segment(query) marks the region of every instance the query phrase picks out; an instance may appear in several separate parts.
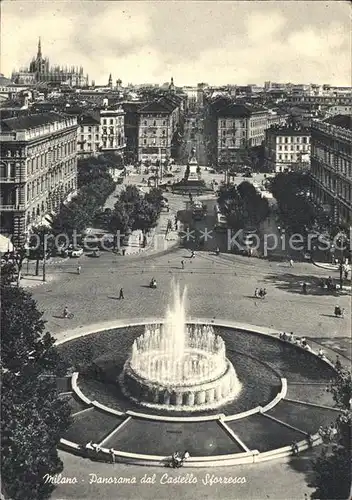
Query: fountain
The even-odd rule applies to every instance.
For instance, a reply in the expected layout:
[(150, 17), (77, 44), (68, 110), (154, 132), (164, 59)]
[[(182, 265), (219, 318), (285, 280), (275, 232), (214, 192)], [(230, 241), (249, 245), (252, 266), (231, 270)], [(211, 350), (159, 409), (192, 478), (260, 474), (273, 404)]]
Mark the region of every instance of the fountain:
[(217, 408), (238, 396), (241, 390), (241, 384), (238, 379), (234, 367), (226, 357), (225, 342), (220, 336), (215, 334), (212, 325), (186, 325), (186, 289), (181, 293), (178, 285), (173, 286), (173, 305), (167, 309), (164, 323), (147, 325), (143, 334), (134, 341), (131, 354), (127, 360), (119, 380), (122, 390), (126, 396), (142, 405), (154, 408), (181, 411), (197, 411)]

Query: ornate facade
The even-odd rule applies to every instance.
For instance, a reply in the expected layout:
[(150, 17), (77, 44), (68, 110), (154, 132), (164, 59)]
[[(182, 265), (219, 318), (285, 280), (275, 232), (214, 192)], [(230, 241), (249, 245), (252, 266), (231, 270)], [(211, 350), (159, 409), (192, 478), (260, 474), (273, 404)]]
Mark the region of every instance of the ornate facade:
[(331, 214), (332, 221), (336, 224), (343, 224), (350, 227), (352, 223), (352, 164), (351, 160), (352, 142), (351, 117), (348, 115), (338, 115), (323, 122), (313, 121), (312, 128), (312, 141), (311, 162), (312, 198), (314, 202), (324, 207), (327, 212)]
[(13, 235), (15, 245), (25, 241), (31, 226), (43, 223), (46, 217), (56, 211), (62, 202), (76, 191), (77, 183), (77, 118), (61, 115), (57, 113), (42, 114), (25, 116), (1, 120), (0, 145), (0, 178), (1, 192), (0, 205), (1, 227), (2, 233)]
[(43, 57), (41, 47), (41, 41), (39, 37), (37, 54), (30, 63), (29, 68), (22, 68), (18, 71), (13, 72), (12, 77), (12, 81), (19, 84), (48, 83), (69, 85), (73, 87), (83, 87), (88, 86), (88, 75), (84, 75), (83, 68), (73, 67), (50, 66), (49, 59)]

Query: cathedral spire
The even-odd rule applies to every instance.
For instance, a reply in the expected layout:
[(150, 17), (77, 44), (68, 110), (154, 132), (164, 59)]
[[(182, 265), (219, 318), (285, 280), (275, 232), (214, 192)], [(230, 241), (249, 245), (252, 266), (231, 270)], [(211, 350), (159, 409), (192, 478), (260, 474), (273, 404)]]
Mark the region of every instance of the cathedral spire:
[(37, 57), (38, 59), (42, 57), (41, 44), (41, 37), (39, 37), (38, 44), (38, 48)]

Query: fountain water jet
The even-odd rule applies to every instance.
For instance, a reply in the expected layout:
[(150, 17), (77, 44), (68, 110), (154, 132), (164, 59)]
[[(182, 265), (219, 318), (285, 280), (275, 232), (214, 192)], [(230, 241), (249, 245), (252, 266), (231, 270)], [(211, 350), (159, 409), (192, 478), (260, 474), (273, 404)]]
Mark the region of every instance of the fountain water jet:
[(133, 342), (131, 355), (127, 360), (119, 380), (123, 393), (141, 405), (162, 409), (182, 411), (197, 411), (216, 408), (237, 397), (241, 389), (241, 384), (238, 379), (234, 367), (226, 357), (225, 341), (219, 336), (215, 334), (212, 325), (186, 325), (186, 288), (181, 294), (179, 286), (173, 284), (173, 304), (168, 307), (164, 324), (158, 324), (146, 325), (144, 333)]

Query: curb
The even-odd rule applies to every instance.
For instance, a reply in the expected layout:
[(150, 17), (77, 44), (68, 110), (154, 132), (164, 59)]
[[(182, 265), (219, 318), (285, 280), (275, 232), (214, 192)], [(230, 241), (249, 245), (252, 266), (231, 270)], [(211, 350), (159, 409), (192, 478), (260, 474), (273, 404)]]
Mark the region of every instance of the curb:
[(316, 267), (331, 271), (338, 271), (339, 269), (339, 265), (328, 264), (322, 263), (318, 263), (312, 260), (311, 261)]
[[(219, 418), (219, 424), (224, 427), (225, 433), (230, 431), (230, 437), (243, 448), (245, 452), (221, 455), (201, 456), (191, 457), (184, 466), (189, 467), (214, 467), (262, 462), (270, 460), (284, 459), (289, 460), (291, 456), (321, 444), (321, 438), (318, 432), (311, 435), (302, 430), (295, 428), (283, 421), (278, 420), (264, 412), (272, 408), (273, 403), (285, 398), (287, 390), (287, 380), (282, 378), (282, 389), (275, 399), (264, 408), (259, 408), (259, 412), (265, 416), (289, 428), (294, 429), (303, 434), (304, 438), (292, 444), (262, 452), (248, 448), (226, 424), (222, 414), (216, 415), (214, 419)], [(119, 450), (113, 450), (114, 458), (120, 462), (128, 464), (155, 466), (163, 466), (170, 461), (170, 457), (166, 456), (149, 455)], [(87, 457), (86, 449), (80, 444), (72, 442), (62, 438), (59, 443), (61, 448)], [(265, 335), (282, 342), (277, 336), (278, 331), (270, 328), (251, 325), (251, 330), (245, 330), (250, 334), (256, 334)], [(95, 458), (105, 461), (111, 461), (111, 449), (100, 447)], [(131, 411), (126, 411), (129, 418), (135, 416), (144, 418), (148, 420), (160, 419), (160, 416), (141, 414)], [(80, 398), (82, 394), (77, 385), (78, 373), (73, 373), (71, 380), (73, 390)], [(124, 421), (113, 428), (109, 435), (103, 439), (100, 444), (105, 443), (108, 438), (122, 427), (127, 422)], [(189, 321), (194, 324), (205, 323), (203, 319)], [(101, 405), (100, 410), (112, 413), (110, 409)], [(229, 321), (226, 326), (237, 324), (237, 322)], [(85, 403), (95, 405), (87, 397)], [(56, 343), (63, 344), (71, 339), (67, 339)], [(306, 351), (313, 355), (318, 356), (315, 351)], [(321, 360), (331, 366), (333, 365), (327, 360)], [(179, 416), (172, 419), (178, 421)], [(214, 420), (213, 414), (210, 420)]]

